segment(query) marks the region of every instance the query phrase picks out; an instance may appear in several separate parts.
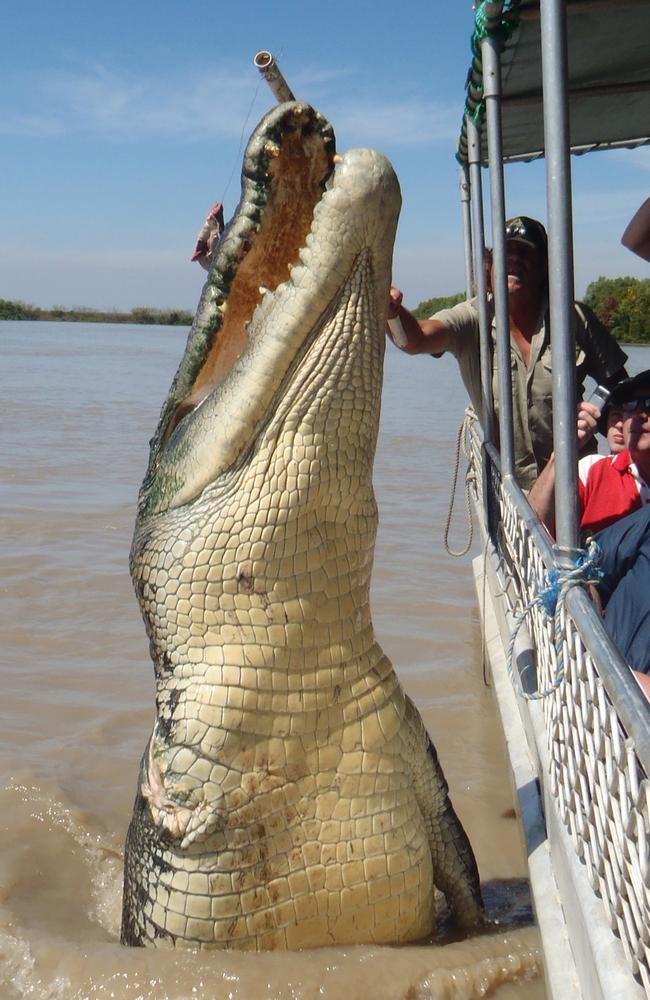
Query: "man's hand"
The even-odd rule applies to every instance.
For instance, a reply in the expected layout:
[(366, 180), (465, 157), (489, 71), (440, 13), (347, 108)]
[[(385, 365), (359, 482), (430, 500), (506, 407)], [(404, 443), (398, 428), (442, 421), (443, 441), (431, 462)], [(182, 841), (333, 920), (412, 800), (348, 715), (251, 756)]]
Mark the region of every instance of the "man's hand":
[(397, 347), (409, 354), (418, 354), (422, 353), (439, 355), (449, 349), (449, 333), (444, 324), (437, 320), (417, 320), (403, 304), (403, 292), (393, 285), (390, 289), (386, 318), (389, 335)]
[(581, 401), (578, 407), (577, 432), (577, 440), (578, 450), (580, 451), (586, 446), (596, 433), (600, 412), (598, 408), (592, 404), (584, 401)]
[(389, 302), (388, 306), (387, 319), (392, 319), (397, 317), (403, 298), (403, 292), (398, 288), (391, 286), (389, 294)]

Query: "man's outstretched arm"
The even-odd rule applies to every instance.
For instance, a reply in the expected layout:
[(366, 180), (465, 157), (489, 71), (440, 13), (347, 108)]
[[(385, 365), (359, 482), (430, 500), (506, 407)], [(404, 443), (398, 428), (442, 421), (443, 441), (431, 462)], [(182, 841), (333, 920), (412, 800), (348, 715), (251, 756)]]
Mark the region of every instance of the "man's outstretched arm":
[(402, 350), (410, 354), (441, 354), (448, 350), (450, 345), (449, 331), (443, 323), (437, 320), (418, 320), (402, 304), (402, 293), (400, 289), (392, 286), (390, 293), (387, 320), (399, 319), (405, 338), (398, 337), (388, 326), (389, 334), (395, 344)]

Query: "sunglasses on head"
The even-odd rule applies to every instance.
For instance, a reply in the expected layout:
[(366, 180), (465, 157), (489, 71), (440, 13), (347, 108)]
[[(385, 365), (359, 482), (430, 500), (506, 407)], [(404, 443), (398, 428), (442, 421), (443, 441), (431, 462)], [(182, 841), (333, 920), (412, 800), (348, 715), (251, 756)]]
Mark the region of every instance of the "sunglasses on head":
[(638, 398), (632, 399), (620, 403), (617, 408), (626, 413), (632, 413), (641, 407), (646, 413), (650, 413), (650, 397), (642, 397)]
[(526, 223), (522, 221), (513, 221), (506, 225), (505, 230), (505, 234), (506, 240), (511, 239), (522, 239), (539, 248), (544, 241), (542, 237)]
[(526, 229), (522, 224), (512, 223), (505, 227), (505, 232), (506, 238), (510, 238), (520, 236), (526, 236)]

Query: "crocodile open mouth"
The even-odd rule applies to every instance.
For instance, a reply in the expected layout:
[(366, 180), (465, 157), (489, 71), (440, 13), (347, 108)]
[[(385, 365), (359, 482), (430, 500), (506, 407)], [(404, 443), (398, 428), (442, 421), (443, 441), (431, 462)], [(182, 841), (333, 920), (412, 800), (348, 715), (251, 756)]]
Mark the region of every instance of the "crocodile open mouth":
[[(139, 511), (142, 518), (192, 502), (253, 448), (262, 430), (292, 392), (304, 359), (314, 350), (308, 394), (335, 376), (330, 370), (341, 351), (352, 350), (367, 330), (366, 348), (380, 340), (383, 349), (385, 303), (388, 298), (393, 244), (401, 200), (398, 181), (390, 163), (376, 150), (352, 149), (337, 157), (331, 125), (309, 105), (293, 102), (278, 106), (259, 124), (246, 148), (242, 174), (242, 196), (239, 207), (213, 252), (213, 261), (179, 367), (166, 400), (151, 446), (148, 470), (140, 492)], [(326, 341), (331, 334), (337, 349)], [(329, 399), (331, 386), (322, 390)]]
[(200, 404), (224, 379), (248, 344), (247, 326), (262, 296), (287, 281), (310, 231), (315, 207), (320, 200), (334, 165), (335, 141), (332, 126), (313, 107), (300, 102), (292, 102), (278, 106), (264, 118), (252, 135), (244, 154), (241, 200), (214, 253), (214, 262), (202, 295), (183, 359), (167, 400), (158, 432), (158, 443), (162, 448), (183, 418)]

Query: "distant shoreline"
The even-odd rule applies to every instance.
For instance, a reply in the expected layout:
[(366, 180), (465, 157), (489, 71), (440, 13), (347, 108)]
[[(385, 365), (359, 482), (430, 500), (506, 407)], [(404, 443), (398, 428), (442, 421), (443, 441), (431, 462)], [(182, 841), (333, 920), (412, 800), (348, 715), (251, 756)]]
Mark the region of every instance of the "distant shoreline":
[[(643, 280), (628, 278), (612, 279), (601, 277), (586, 288), (585, 301), (621, 345), (643, 346), (650, 344), (650, 279)], [(158, 309), (151, 307), (137, 307), (128, 312), (99, 310), (88, 307), (65, 308), (61, 307), (43, 308), (17, 301), (0, 298), (0, 320), (101, 323), (192, 327), (195, 312), (179, 309)], [(415, 318), (427, 318), (440, 309), (451, 307), (464, 298), (464, 293), (460, 292), (450, 296), (436, 297), (422, 302), (412, 310)]]
[(191, 326), (194, 318), (194, 312), (177, 309), (162, 310), (146, 307), (138, 307), (129, 312), (105, 311), (82, 307), (71, 309), (60, 307), (45, 309), (16, 301), (0, 299), (0, 320), (25, 321), (42, 321), (153, 325), (178, 326)]

